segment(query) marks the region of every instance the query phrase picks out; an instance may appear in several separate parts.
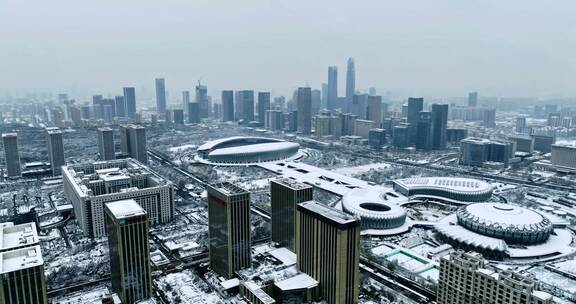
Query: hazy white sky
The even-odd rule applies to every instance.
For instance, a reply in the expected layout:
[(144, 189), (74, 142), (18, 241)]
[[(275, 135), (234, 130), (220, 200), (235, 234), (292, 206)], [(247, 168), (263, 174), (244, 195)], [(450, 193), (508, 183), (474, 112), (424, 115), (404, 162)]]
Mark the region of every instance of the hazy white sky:
[(572, 0), (401, 0), (347, 1), (301, 0), (279, 1), (247, 0), (180, 0), (106, 0), (90, 1), (68, 0), (0, 0), (0, 95), (36, 91), (69, 92), (73, 95), (98, 93), (119, 94), (121, 86), (136, 86), (142, 96), (152, 92), (155, 77), (165, 77), (172, 99), (179, 98), (181, 89), (192, 89), (198, 78), (207, 84), (211, 93), (221, 89), (240, 89), (271, 90), (278, 94), (288, 94), (293, 88), (307, 84), (318, 88), (327, 78), (327, 65), (339, 66), (340, 94), (344, 92), (345, 65), (347, 57), (355, 57), (358, 89), (375, 86), (379, 91), (389, 90), (398, 94), (449, 96), (462, 95), (471, 90), (477, 90), (486, 95), (513, 96), (576, 96), (576, 2)]

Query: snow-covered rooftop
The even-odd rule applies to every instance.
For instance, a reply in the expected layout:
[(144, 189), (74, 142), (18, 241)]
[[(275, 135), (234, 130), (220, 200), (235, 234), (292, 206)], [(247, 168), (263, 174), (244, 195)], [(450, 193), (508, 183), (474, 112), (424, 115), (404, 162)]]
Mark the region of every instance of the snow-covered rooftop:
[(536, 212), (522, 207), (508, 204), (494, 203), (478, 203), (474, 204), (471, 204), (465, 207), (466, 211), (479, 219), (477, 221), (486, 222), (509, 226), (507, 225), (515, 226), (526, 225), (526, 226), (538, 224), (544, 220), (543, 216)]
[(4, 251), (12, 249), (30, 246), (38, 244), (39, 240), (34, 222), (16, 225), (14, 225), (11, 223), (4, 225), (0, 228), (0, 251)]
[(318, 285), (318, 281), (308, 275), (304, 273), (300, 273), (300, 274), (284, 280), (276, 282), (275, 285), (280, 289), (284, 291), (290, 290), (305, 289), (312, 288)]
[(411, 178), (395, 180), (394, 183), (411, 190), (416, 188), (435, 189), (439, 189), (449, 191), (454, 191), (470, 193), (492, 191), (493, 187), (491, 184), (480, 180), (468, 178), (454, 177), (418, 177), (416, 178)]
[(309, 211), (314, 213), (327, 219), (341, 225), (347, 224), (355, 222), (359, 222), (359, 219), (355, 217), (341, 211), (322, 204), (318, 203), (314, 201), (304, 202), (299, 204), (298, 207)]
[(36, 246), (22, 248), (8, 251), (4, 252), (0, 252), (0, 274), (9, 273), (15, 271), (43, 265), (43, 260), (40, 249), (40, 245), (34, 245)]
[(299, 148), (299, 144), (290, 142), (275, 142), (271, 143), (264, 143), (225, 148), (217, 149), (209, 153), (209, 156), (217, 156), (232, 155), (241, 154), (262, 153), (278, 151), (280, 150), (295, 149)]
[(119, 219), (124, 218), (141, 215), (145, 215), (146, 213), (144, 209), (133, 199), (128, 200), (124, 200), (107, 203), (106, 202), (106, 206), (114, 216), (115, 218)]

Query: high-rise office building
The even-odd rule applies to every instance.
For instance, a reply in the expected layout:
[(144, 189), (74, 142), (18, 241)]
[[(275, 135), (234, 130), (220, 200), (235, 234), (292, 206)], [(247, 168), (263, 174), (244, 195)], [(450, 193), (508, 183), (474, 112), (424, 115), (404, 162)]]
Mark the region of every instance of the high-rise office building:
[(173, 115), (174, 123), (178, 125), (183, 125), (184, 123), (184, 109), (174, 109), (173, 111)]
[(518, 116), (516, 119), (515, 131), (518, 133), (524, 133), (526, 128), (526, 116)]
[(126, 110), (126, 117), (133, 119), (135, 118), (137, 109), (135, 92), (135, 88), (133, 87), (124, 87), (123, 89), (123, 93)]
[(237, 92), (237, 96), (236, 103), (239, 107), (236, 115), (237, 119), (241, 119), (246, 124), (254, 120), (254, 92), (251, 90), (243, 90)]
[(278, 243), (282, 246), (294, 251), (296, 206), (300, 203), (313, 200), (313, 188), (307, 184), (301, 183), (291, 179), (284, 178), (271, 181), (270, 185), (271, 201), (272, 241)]
[(336, 66), (330, 66), (328, 67), (327, 102), (327, 108), (330, 110), (334, 110), (340, 107), (338, 103), (338, 71)]
[(360, 220), (341, 211), (313, 201), (297, 204), (295, 250), (297, 257), (297, 265), (300, 270), (318, 281), (322, 298), (328, 303), (336, 303), (349, 304), (358, 303), (360, 281), (359, 277), (360, 237)]
[(351, 113), (355, 115), (360, 119), (366, 119), (367, 115), (367, 107), (369, 95), (365, 94), (354, 94), (352, 97), (351, 101), (346, 100), (346, 107), (344, 107), (348, 113)]
[(409, 144), (413, 145), (415, 143), (416, 135), (416, 131), (419, 119), (420, 113), (423, 109), (424, 99), (422, 98), (408, 98), (407, 114), (406, 112), (407, 118), (407, 122), (409, 125)]
[(477, 107), (478, 103), (478, 93), (476, 92), (470, 92), (468, 95), (468, 106), (471, 107)]
[(321, 108), (321, 91), (317, 89), (315, 89), (311, 91), (311, 98), (312, 102), (311, 103), (311, 107), (312, 115), (314, 115), (318, 114)]
[(430, 151), (432, 148), (432, 113), (427, 111), (421, 111), (419, 114), (419, 119), (417, 123), (416, 130), (416, 138), (415, 140), (416, 148), (421, 150)]
[(61, 168), (65, 163), (64, 151), (63, 138), (63, 132), (58, 128), (46, 128), (46, 137), (48, 152), (49, 161), (51, 165), (53, 175), (56, 176), (61, 174)]
[(111, 160), (115, 159), (115, 151), (114, 136), (113, 131), (110, 127), (97, 128), (97, 141), (100, 160)]
[(431, 139), (432, 149), (445, 149), (447, 140), (446, 139), (446, 134), (448, 119), (448, 104), (433, 104), (431, 110), (432, 118), (431, 125)]
[(108, 233), (108, 241), (110, 260), (110, 266), (112, 289), (119, 296), (123, 303), (133, 303), (137, 301), (150, 298), (152, 294), (152, 279), (151, 274), (149, 240), (148, 235), (149, 231), (147, 215), (144, 209), (134, 200), (123, 200), (105, 204), (105, 213), (106, 229)]
[(114, 102), (115, 114), (116, 117), (122, 118), (126, 117), (126, 104), (124, 96), (115, 96)]
[(185, 112), (185, 115), (188, 115), (188, 103), (190, 103), (190, 91), (186, 90), (185, 89), (182, 93), (182, 106)]
[(0, 230), (0, 269), (0, 303), (44, 304), (48, 303), (46, 289), (44, 265), (40, 247), (36, 224), (32, 222), (16, 225), (10, 222), (2, 223)]
[(189, 103), (188, 104), (188, 123), (199, 123), (201, 122), (200, 111), (200, 107), (199, 103), (195, 102), (191, 102)]
[(144, 164), (148, 163), (146, 136), (145, 128), (142, 126), (131, 124), (127, 125), (121, 125), (120, 127), (121, 149), (123, 154), (131, 157), (139, 161)]
[(234, 92), (231, 90), (223, 90), (222, 93), (222, 121), (225, 122), (230, 121), (234, 121)]
[(487, 128), (495, 128), (496, 126), (496, 109), (492, 108), (488, 108), (490, 109), (484, 109), (482, 117), (483, 121), (483, 126)]
[(247, 191), (235, 185), (226, 182), (214, 185), (207, 186), (208, 197), (209, 243), (210, 266), (214, 272), (224, 277), (229, 278), (235, 276), (235, 271), (251, 267), (250, 205), (250, 193)]
[(395, 147), (400, 148), (405, 148), (409, 146), (410, 144), (410, 132), (411, 128), (410, 124), (400, 124), (393, 127), (392, 128), (392, 143)]
[(320, 108), (323, 109), (327, 109), (328, 105), (327, 101), (328, 99), (328, 84), (326, 83), (322, 83), (321, 88), (321, 104)]
[(266, 111), (270, 110), (270, 92), (259, 92), (258, 95), (258, 121), (262, 124), (266, 123), (265, 122), (265, 115)]
[(542, 135), (535, 135), (537, 134), (531, 136), (534, 138), (534, 150), (539, 151), (543, 153), (550, 153), (552, 145), (555, 143), (555, 138), (554, 136)]
[(346, 99), (349, 104), (352, 100), (355, 93), (355, 65), (354, 60), (353, 58), (349, 58), (347, 62), (346, 84)]
[(525, 135), (514, 135), (508, 137), (508, 140), (515, 143), (517, 152), (523, 152), (531, 154), (534, 152), (534, 147), (535, 141), (533, 137)]
[(156, 78), (155, 80), (156, 102), (156, 109), (158, 114), (162, 115), (165, 113), (166, 109), (166, 96), (165, 83), (165, 79), (163, 78)]
[(200, 118), (208, 118), (210, 114), (210, 110), (209, 101), (207, 93), (207, 86), (199, 84), (195, 87), (196, 93), (195, 97), (197, 104), (198, 102), (200, 113)]
[(312, 115), (311, 108), (312, 104), (311, 93), (311, 87), (302, 87), (298, 88), (297, 99), (297, 109), (298, 113), (297, 122), (297, 128), (298, 132), (304, 135), (308, 135), (311, 134)]
[(374, 122), (369, 120), (357, 119), (356, 121), (355, 119), (354, 130), (354, 135), (359, 136), (365, 139), (368, 139), (369, 133), (371, 129), (375, 128), (375, 124)]
[(439, 304), (553, 304), (553, 298), (550, 294), (537, 290), (538, 284), (530, 278), (511, 271), (501, 271), (488, 265), (479, 253), (465, 253), (461, 251), (455, 251), (441, 258), (440, 267), (440, 273), (437, 291), (437, 300)]
[(382, 97), (380, 96), (376, 96), (370, 95), (372, 96), (368, 96), (368, 102), (367, 106), (366, 115), (367, 120), (369, 120), (373, 121), (376, 128), (380, 128), (382, 124)]
[(4, 149), (6, 169), (7, 177), (11, 178), (14, 177), (21, 177), (21, 168), (19, 152), (18, 147), (18, 138), (16, 133), (6, 133), (2, 134), (2, 138)]
[(369, 131), (368, 142), (370, 147), (374, 149), (379, 149), (383, 147), (385, 145), (386, 141), (386, 132), (384, 129), (374, 128), (376, 129), (372, 129)]

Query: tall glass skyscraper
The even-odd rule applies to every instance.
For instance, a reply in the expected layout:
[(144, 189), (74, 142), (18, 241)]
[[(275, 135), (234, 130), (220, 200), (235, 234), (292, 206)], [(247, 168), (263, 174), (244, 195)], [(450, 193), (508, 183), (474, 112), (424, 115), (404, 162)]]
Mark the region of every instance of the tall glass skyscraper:
[(162, 114), (164, 114), (166, 109), (166, 98), (165, 83), (165, 79), (161, 78), (157, 78), (156, 80), (155, 78), (156, 101), (156, 105), (157, 113)]

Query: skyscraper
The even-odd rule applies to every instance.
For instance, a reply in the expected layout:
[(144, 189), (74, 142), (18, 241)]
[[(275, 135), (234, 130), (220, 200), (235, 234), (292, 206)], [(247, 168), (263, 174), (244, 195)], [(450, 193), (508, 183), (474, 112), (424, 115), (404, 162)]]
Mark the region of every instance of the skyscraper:
[(231, 90), (223, 90), (222, 93), (222, 121), (225, 122), (230, 121), (234, 121), (234, 92)]
[(328, 67), (328, 76), (327, 99), (327, 108), (330, 110), (334, 110), (338, 108), (339, 108), (338, 101), (338, 76), (337, 78), (338, 71), (336, 66), (332, 66)]
[(347, 102), (351, 102), (355, 93), (355, 64), (353, 58), (349, 58), (347, 62), (346, 86), (346, 96)]
[(416, 148), (419, 149), (429, 151), (432, 149), (432, 118), (432, 113), (427, 111), (421, 111), (419, 114), (419, 118), (416, 129), (416, 142), (415, 140)]
[(121, 148), (123, 154), (131, 157), (139, 161), (144, 164), (148, 163), (147, 149), (145, 128), (142, 126), (130, 124), (120, 126)]
[(298, 88), (297, 99), (297, 109), (298, 113), (297, 120), (297, 128), (298, 132), (304, 135), (308, 135), (311, 134), (311, 130), (312, 116), (311, 108), (312, 104), (311, 89), (310, 87), (302, 87)]
[(47, 300), (45, 276), (43, 261), (39, 241), (36, 224), (31, 222), (15, 225), (11, 222), (6, 222), (0, 225), (0, 262), (0, 303), (46, 304)]
[(315, 115), (319, 113), (321, 106), (321, 91), (316, 89), (315, 89), (311, 91), (311, 98), (312, 102), (311, 103), (311, 107), (312, 115)]
[(366, 112), (366, 116), (367, 120), (370, 120), (374, 122), (376, 128), (380, 128), (382, 123), (382, 97), (380, 96), (368, 96), (368, 103)]
[(300, 203), (313, 200), (313, 189), (311, 186), (286, 178), (271, 181), (270, 185), (271, 201), (272, 241), (278, 243), (282, 246), (294, 251), (296, 206)]
[(412, 98), (412, 97), (408, 99), (407, 119), (407, 123), (410, 123), (409, 130), (409, 140), (410, 144), (415, 144), (416, 130), (418, 123), (420, 113), (423, 109), (424, 98)]
[(298, 268), (318, 281), (322, 298), (328, 303), (334, 303), (351, 304), (358, 303), (360, 279), (359, 271), (360, 243), (360, 220), (336, 209), (315, 202), (311, 201), (301, 203), (297, 206), (296, 225), (296, 239), (295, 248)]
[(105, 218), (108, 237), (112, 289), (121, 299), (123, 303), (133, 303), (140, 300), (150, 298), (152, 294), (152, 279), (151, 275), (149, 241), (148, 235), (149, 231), (147, 215), (143, 208), (135, 201), (130, 199), (108, 203), (105, 206)]
[(115, 104), (114, 106), (115, 110), (115, 116), (118, 117), (123, 118), (127, 116), (126, 113), (126, 104), (124, 96), (115, 96), (115, 100), (114, 98)]
[(258, 95), (258, 121), (262, 124), (264, 124), (265, 120), (265, 114), (267, 110), (270, 110), (270, 92), (259, 92)]
[(124, 87), (123, 90), (124, 98), (126, 106), (126, 116), (132, 119), (134, 119), (136, 115), (137, 106), (136, 103), (135, 88), (133, 87)]
[(63, 142), (63, 135), (62, 131), (58, 128), (46, 128), (46, 136), (49, 160), (51, 165), (53, 176), (61, 175), (61, 168), (65, 163), (64, 151)]
[(206, 86), (199, 83), (196, 87), (196, 93), (195, 97), (197, 104), (198, 102), (200, 112), (199, 112), (201, 120), (203, 118), (208, 118), (210, 113), (208, 96), (207, 93), (207, 88)]
[(114, 139), (113, 130), (107, 126), (103, 128), (97, 128), (97, 141), (100, 160), (111, 160), (115, 159), (115, 152)]
[(321, 90), (321, 104), (320, 108), (323, 109), (327, 109), (328, 107), (328, 102), (327, 104), (328, 98), (328, 84), (326, 83), (322, 83)]
[(2, 138), (4, 149), (6, 169), (7, 169), (7, 177), (11, 178), (12, 177), (21, 177), (21, 168), (19, 152), (18, 147), (18, 139), (16, 133), (6, 133), (2, 134)]
[(182, 102), (183, 102), (182, 106), (184, 110), (186, 115), (188, 115), (188, 103), (190, 103), (190, 91), (186, 90), (185, 89), (182, 93)]
[(224, 277), (229, 278), (234, 276), (235, 271), (242, 269), (251, 267), (251, 247), (250, 224), (250, 193), (243, 189), (230, 183), (225, 183), (207, 186), (208, 197), (209, 243), (210, 266), (214, 272)]
[(195, 102), (191, 102), (189, 103), (188, 104), (188, 123), (199, 123), (201, 122), (200, 113), (200, 107), (199, 103)]
[(45, 278), (44, 265), (39, 245), (35, 245), (8, 251), (0, 252), (0, 259), (2, 263), (0, 270), (0, 303), (44, 304), (48, 303)]
[(158, 114), (162, 115), (165, 113), (166, 107), (166, 98), (165, 83), (165, 79), (161, 78), (157, 78), (155, 79), (156, 101), (156, 109)]
[(174, 109), (173, 111), (173, 115), (174, 123), (178, 125), (183, 125), (184, 123), (184, 110), (182, 109)]
[(431, 127), (432, 143), (432, 149), (446, 149), (446, 137), (448, 117), (448, 104), (432, 104), (432, 123)]
[(251, 90), (244, 90), (236, 92), (238, 93), (237, 103), (239, 106), (240, 115), (237, 116), (237, 119), (242, 119), (245, 124), (250, 123), (248, 122), (254, 121), (254, 92)]
[(478, 103), (478, 93), (476, 92), (470, 92), (468, 95), (468, 106), (471, 107), (476, 107)]
[(494, 108), (490, 108), (488, 109), (484, 109), (483, 114), (483, 126), (487, 128), (495, 128), (496, 126), (496, 109)]

